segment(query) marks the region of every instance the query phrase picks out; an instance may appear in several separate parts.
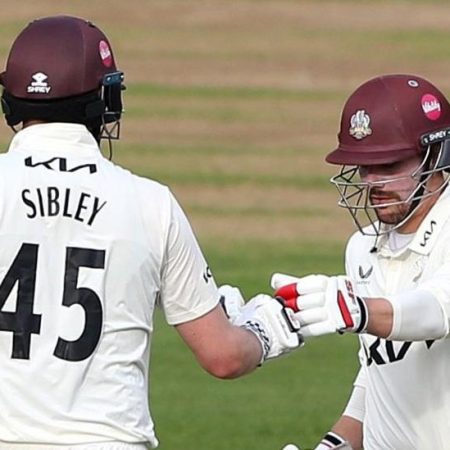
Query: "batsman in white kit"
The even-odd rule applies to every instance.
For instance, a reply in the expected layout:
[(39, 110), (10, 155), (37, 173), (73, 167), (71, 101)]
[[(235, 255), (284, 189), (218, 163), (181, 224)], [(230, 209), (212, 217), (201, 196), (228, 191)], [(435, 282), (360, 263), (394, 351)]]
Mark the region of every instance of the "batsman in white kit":
[(305, 338), (335, 332), (359, 333), (360, 347), (359, 358), (361, 367), (355, 381), (352, 395), (341, 417), (315, 450), (329, 450), (344, 445), (367, 450), (445, 450), (450, 448), (450, 343), (449, 339), (450, 303), (450, 192), (448, 187), (450, 167), (450, 105), (442, 93), (428, 81), (413, 75), (386, 75), (369, 80), (357, 89), (347, 100), (342, 114), (338, 148), (327, 156), (327, 162), (342, 165), (340, 173), (331, 179), (341, 194), (340, 205), (348, 209), (358, 229), (348, 242), (345, 256), (346, 276), (309, 275), (300, 279), (276, 273), (272, 280), (273, 287), (295, 311)]
[(173, 324), (204, 370), (219, 378), (233, 378), (249, 373), (264, 362), (299, 347), (302, 341), (297, 322), (280, 302), (266, 295), (258, 295), (244, 305), (237, 289), (228, 286), (218, 289), (184, 214), (168, 188), (156, 182), (134, 175), (101, 156), (99, 140), (119, 138), (124, 74), (118, 70), (108, 38), (92, 23), (75, 17), (57, 16), (32, 21), (17, 37), (10, 51), (5, 71), (1, 75), (3, 113), (8, 124), (17, 131), (6, 154), (0, 155), (0, 382), (0, 449), (109, 450), (155, 448), (158, 444), (149, 410), (148, 378), (153, 312), (159, 303), (169, 324)]

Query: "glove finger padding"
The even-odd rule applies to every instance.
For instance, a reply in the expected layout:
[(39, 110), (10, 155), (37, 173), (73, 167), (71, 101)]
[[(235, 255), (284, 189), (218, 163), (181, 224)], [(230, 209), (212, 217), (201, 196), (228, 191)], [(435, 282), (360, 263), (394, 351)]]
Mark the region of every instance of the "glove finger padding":
[(367, 309), (364, 301), (355, 295), (353, 284), (349, 278), (344, 276), (329, 277), (324, 275), (311, 275), (299, 278), (281, 274), (273, 274), (271, 284), (276, 290), (275, 295), (283, 299), (284, 306), (293, 309), (302, 327), (302, 334), (305, 338), (340, 331), (348, 331), (360, 333), (365, 331), (368, 322)]
[(240, 314), (235, 321), (235, 325), (244, 327), (254, 333), (261, 343), (263, 350), (261, 364), (264, 360), (274, 358), (291, 351), (301, 345), (303, 341), (300, 332), (300, 324), (296, 319), (292, 311), (285, 307), (277, 300), (267, 295), (261, 294), (251, 299), (242, 309)]
[(284, 306), (291, 309), (295, 312), (304, 311), (311, 309), (315, 309), (321, 307), (325, 305), (326, 297), (324, 292), (319, 292), (300, 296), (286, 300), (285, 301), (283, 297), (283, 302)]
[(329, 316), (326, 307), (319, 307), (307, 310), (303, 310), (295, 314), (295, 318), (299, 321), (303, 333), (303, 327), (328, 320)]
[[(325, 301), (323, 294), (326, 289), (329, 277), (322, 275), (309, 275), (301, 278), (297, 278), (287, 275), (277, 273), (272, 276), (271, 285), (276, 290), (274, 295), (283, 299), (285, 307), (291, 308), (296, 312), (300, 310), (317, 307), (323, 305)], [(291, 280), (296, 280), (293, 284)], [(284, 284), (286, 282), (291, 284)]]
[(305, 339), (313, 337), (316, 337), (328, 334), (336, 333), (336, 327), (333, 322), (329, 320), (325, 320), (325, 321), (314, 323), (310, 325), (302, 326), (302, 335)]
[[(328, 277), (324, 275), (317, 275), (313, 274), (298, 278), (288, 275), (278, 273), (272, 274), (271, 282), (271, 286), (275, 291), (285, 288), (289, 285), (295, 285), (295, 287), (288, 288), (293, 290), (291, 296), (295, 295), (295, 290), (297, 295), (303, 295), (323, 291), (326, 286)], [(280, 295), (281, 297), (285, 298), (283, 295), (276, 293), (276, 295)]]
[(270, 284), (273, 290), (274, 289), (275, 290), (283, 286), (292, 284), (296, 284), (300, 279), (299, 277), (295, 277), (290, 275), (278, 273), (273, 273), (271, 279)]

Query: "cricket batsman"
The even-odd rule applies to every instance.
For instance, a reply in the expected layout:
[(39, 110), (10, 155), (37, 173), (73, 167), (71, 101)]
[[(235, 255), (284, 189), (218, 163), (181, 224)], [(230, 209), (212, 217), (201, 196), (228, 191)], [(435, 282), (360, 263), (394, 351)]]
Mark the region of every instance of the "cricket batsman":
[(432, 83), (418, 76), (401, 74), (380, 76), (365, 82), (352, 93), (343, 108), (337, 148), (326, 157), (327, 162), (341, 166), (340, 173), (331, 179), (340, 194), (339, 204), (350, 212), (357, 229), (348, 242), (345, 254), (346, 275), (328, 276), (319, 274), (296, 278), (280, 274), (273, 275), (272, 285), (289, 306), (296, 310), (305, 338), (331, 333), (357, 333), (360, 343), (360, 369), (355, 379), (353, 391), (342, 415), (318, 445), (315, 450), (332, 450), (346, 442), (356, 450), (448, 450), (450, 446), (450, 243), (450, 105), (442, 93)]
[[(266, 361), (298, 348), (302, 342), (298, 325), (288, 309), (270, 296), (260, 295), (233, 310), (232, 288), (219, 291), (186, 216), (169, 189), (157, 182), (137, 176), (106, 159), (100, 151), (100, 139), (119, 139), (124, 75), (118, 68), (109, 39), (93, 22), (70, 16), (54, 16), (33, 20), (14, 40), (0, 81), (3, 88), (1, 102), (6, 121), (16, 132), (6, 152), (0, 158), (0, 450), (142, 450), (159, 446), (149, 406), (149, 365), (155, 307), (161, 307), (167, 322), (175, 328), (202, 367), (214, 377), (233, 378), (248, 374)], [(229, 311), (228, 317), (220, 302), (221, 297)]]

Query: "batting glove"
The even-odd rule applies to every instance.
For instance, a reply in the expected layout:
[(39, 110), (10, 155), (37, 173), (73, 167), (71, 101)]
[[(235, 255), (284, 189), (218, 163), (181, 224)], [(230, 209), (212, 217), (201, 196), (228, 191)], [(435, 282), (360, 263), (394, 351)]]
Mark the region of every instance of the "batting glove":
[(271, 284), (276, 296), (282, 298), (286, 307), (295, 311), (295, 316), (299, 321), (302, 328), (302, 335), (306, 337), (317, 336), (337, 332), (348, 332), (363, 333), (366, 329), (368, 320), (367, 307), (363, 299), (356, 295), (352, 282), (348, 277), (340, 276), (310, 275), (300, 278), (277, 273), (272, 276)]
[[(329, 432), (322, 440), (318, 446), (313, 449), (316, 450), (353, 450), (353, 448), (348, 441), (343, 440), (342, 438), (335, 433)], [(280, 450), (301, 450), (298, 446), (294, 444), (288, 444)]]
[[(353, 450), (353, 448), (348, 441), (344, 440), (342, 437), (335, 433), (330, 431), (326, 434), (322, 440), (313, 450)], [(301, 450), (298, 446), (294, 444), (286, 444), (281, 450)]]
[(241, 310), (245, 303), (244, 299), (241, 292), (238, 287), (233, 287), (229, 285), (221, 285), (218, 289), (220, 296), (220, 302), (229, 320), (234, 325), (237, 317), (241, 315)]
[(316, 446), (314, 450), (354, 450), (350, 443), (336, 433), (330, 431), (325, 435), (320, 443)]
[(268, 359), (272, 359), (289, 352), (300, 346), (303, 342), (299, 322), (294, 316), (294, 312), (290, 309), (283, 306), (282, 302), (267, 295), (259, 294), (253, 298), (242, 307), (240, 315), (234, 320), (234, 324), (245, 328), (254, 333), (260, 342), (263, 350), (263, 354), (261, 363)]

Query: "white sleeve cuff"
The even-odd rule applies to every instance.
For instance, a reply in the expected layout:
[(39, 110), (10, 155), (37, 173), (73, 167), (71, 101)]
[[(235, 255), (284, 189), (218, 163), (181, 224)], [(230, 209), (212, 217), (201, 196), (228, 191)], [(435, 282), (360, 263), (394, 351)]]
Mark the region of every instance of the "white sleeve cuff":
[(449, 330), (445, 313), (440, 303), (432, 293), (426, 290), (413, 290), (387, 298), (393, 308), (393, 327), (388, 339), (402, 341), (419, 341), (431, 339), (438, 339), (447, 335)]

